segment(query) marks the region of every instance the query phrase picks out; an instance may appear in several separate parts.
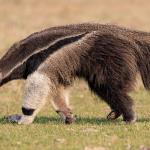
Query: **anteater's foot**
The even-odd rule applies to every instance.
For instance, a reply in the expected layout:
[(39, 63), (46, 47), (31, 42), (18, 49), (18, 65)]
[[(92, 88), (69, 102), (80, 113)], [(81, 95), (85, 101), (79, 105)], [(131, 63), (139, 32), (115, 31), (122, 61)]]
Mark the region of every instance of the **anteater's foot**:
[(123, 121), (125, 121), (127, 123), (132, 123), (136, 122), (137, 118), (137, 117), (136, 113), (130, 113), (132, 114), (124, 115), (123, 116)]
[(114, 120), (118, 118), (119, 116), (120, 118), (121, 113), (117, 112), (113, 110), (107, 115), (107, 119), (110, 120)]
[(75, 122), (76, 121), (76, 117), (71, 113), (73, 112), (68, 111), (70, 112), (62, 111), (58, 110), (60, 111), (56, 111), (61, 117), (64, 121), (66, 124), (71, 124)]
[(71, 124), (75, 122), (76, 121), (76, 117), (72, 116), (68, 116), (67, 118), (66, 116), (65, 123), (67, 124)]
[(12, 115), (10, 115), (5, 117), (6, 120), (13, 123), (18, 123), (21, 118), (22, 115), (16, 114)]
[(32, 116), (22, 115), (20, 121), (19, 119), (18, 124), (20, 124), (27, 125), (32, 124), (33, 120), (34, 122), (34, 117)]
[(14, 115), (12, 115), (5, 117), (5, 119), (12, 123), (24, 124), (27, 125), (32, 123), (34, 119), (34, 117), (32, 116), (28, 116), (16, 114)]

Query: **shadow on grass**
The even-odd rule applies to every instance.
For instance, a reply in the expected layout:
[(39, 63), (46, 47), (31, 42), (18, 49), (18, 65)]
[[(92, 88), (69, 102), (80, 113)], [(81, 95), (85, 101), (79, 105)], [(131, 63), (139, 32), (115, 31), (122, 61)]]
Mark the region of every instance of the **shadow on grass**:
[[(119, 124), (123, 122), (121, 119), (118, 119), (114, 121), (110, 121), (105, 118), (91, 117), (77, 117), (75, 124), (79, 124), (83, 125), (81, 124), (85, 125), (83, 124), (99, 125), (108, 125), (114, 123), (115, 123)], [(34, 124), (58, 124), (56, 125), (60, 124), (64, 124), (61, 118), (57, 117), (58, 116), (54, 117), (50, 117), (40, 116), (41, 117), (37, 117), (34, 122)], [(1, 117), (0, 120), (0, 124), (13, 124), (7, 120), (6, 119)], [(146, 122), (150, 122), (150, 118), (141, 118), (136, 121), (140, 123), (144, 122), (142, 123)], [(16, 124), (15, 122), (14, 124)]]
[[(120, 118), (116, 120), (112, 121), (105, 119), (107, 118), (92, 117), (77, 117), (75, 124), (89, 124), (94, 125), (94, 124), (96, 125), (105, 124), (109, 125), (107, 124), (118, 123), (116, 124), (120, 123), (123, 123), (122, 119)], [(57, 117), (48, 117), (40, 116), (42, 117), (37, 117), (34, 122), (34, 123), (43, 124), (49, 123), (56, 124), (62, 124), (63, 122), (61, 118)], [(148, 122), (146, 123), (150, 122), (150, 118), (139, 118), (137, 121), (137, 123), (141, 123)]]
[[(107, 119), (101, 118), (91, 117), (93, 118), (87, 117), (77, 117), (76, 120), (75, 124), (98, 124), (96, 125), (101, 124), (110, 124), (110, 120), (109, 122)], [(40, 116), (42, 117), (38, 117), (35, 119), (35, 123), (42, 124), (50, 123), (55, 124), (63, 124), (63, 120), (61, 118), (57, 117), (46, 117)]]
[[(93, 124), (91, 125), (98, 124), (96, 125), (105, 124), (111, 124), (112, 122), (112, 121), (108, 121), (108, 120), (104, 118), (92, 117), (77, 117), (75, 124)], [(34, 124), (58, 124), (56, 125), (60, 124), (64, 124), (63, 120), (58, 116), (59, 117), (55, 116), (57, 117), (51, 117), (39, 116), (38, 118), (37, 116), (34, 122)], [(0, 120), (0, 124), (13, 124), (10, 122), (6, 119), (1, 117)], [(120, 120), (116, 120), (118, 121), (113, 121), (115, 122), (120, 122)], [(16, 124), (15, 122), (14, 124)]]

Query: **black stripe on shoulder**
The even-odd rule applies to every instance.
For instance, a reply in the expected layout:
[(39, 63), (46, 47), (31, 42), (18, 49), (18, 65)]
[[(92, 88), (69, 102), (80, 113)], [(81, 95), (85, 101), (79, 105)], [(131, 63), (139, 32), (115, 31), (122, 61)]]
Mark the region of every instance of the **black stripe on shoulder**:
[(60, 49), (65, 46), (75, 42), (79, 40), (83, 37), (89, 33), (90, 32), (85, 32), (87, 33), (83, 33), (75, 35), (74, 35), (67, 37), (65, 37), (57, 41), (57, 42), (46, 49), (42, 50), (37, 53), (33, 55), (27, 60), (26, 69), (24, 76), (25, 80), (26, 79), (28, 75), (32, 73), (36, 70), (37, 70), (37, 69), (41, 63), (45, 61), (48, 57), (56, 51)]

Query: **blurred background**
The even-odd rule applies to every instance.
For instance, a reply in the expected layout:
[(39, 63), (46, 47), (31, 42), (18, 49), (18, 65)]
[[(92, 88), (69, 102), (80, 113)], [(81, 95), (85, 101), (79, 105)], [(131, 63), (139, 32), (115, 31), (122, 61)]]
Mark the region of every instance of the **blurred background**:
[(34, 32), (53, 26), (76, 23), (89, 22), (108, 23), (115, 24), (135, 29), (145, 30), (146, 31), (150, 31), (150, 20), (149, 16), (150, 12), (150, 0), (0, 0), (0, 54), (7, 50), (10, 45), (16, 41), (21, 39)]

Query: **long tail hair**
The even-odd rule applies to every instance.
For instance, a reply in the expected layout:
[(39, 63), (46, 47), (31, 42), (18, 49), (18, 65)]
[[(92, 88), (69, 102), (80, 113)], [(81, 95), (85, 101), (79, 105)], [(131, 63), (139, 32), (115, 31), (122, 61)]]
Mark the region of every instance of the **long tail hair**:
[(150, 90), (150, 44), (146, 42), (140, 41), (137, 42), (140, 48), (140, 52), (137, 63), (138, 65), (138, 66), (141, 76), (144, 86), (147, 90)]

